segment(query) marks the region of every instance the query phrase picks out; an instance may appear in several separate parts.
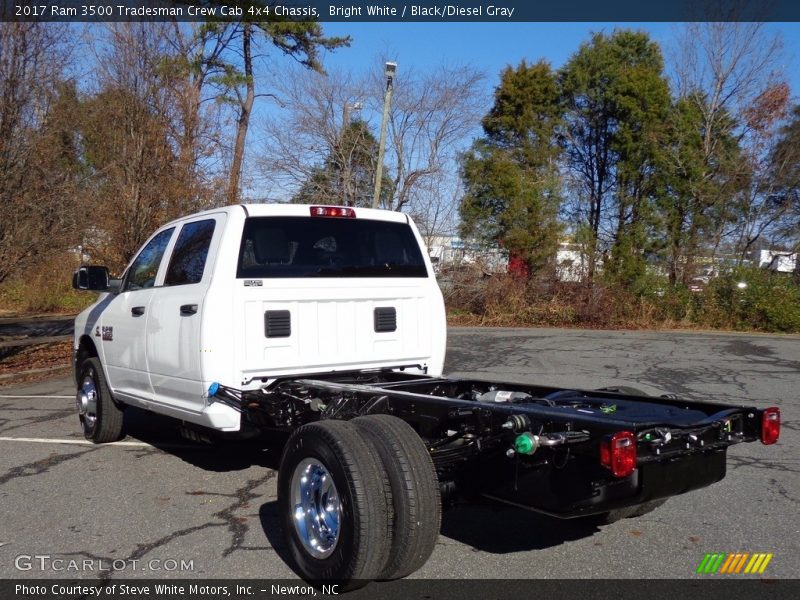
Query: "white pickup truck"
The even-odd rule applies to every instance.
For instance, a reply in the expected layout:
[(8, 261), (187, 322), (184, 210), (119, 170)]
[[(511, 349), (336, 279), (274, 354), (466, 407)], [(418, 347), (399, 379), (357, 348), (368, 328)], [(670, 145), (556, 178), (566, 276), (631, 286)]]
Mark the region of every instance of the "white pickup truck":
[(438, 536), (442, 503), (476, 494), (564, 518), (591, 517), (610, 521), (651, 511), (671, 496), (706, 486), (724, 478), (727, 446), (745, 441), (777, 442), (780, 428), (780, 411), (649, 396), (630, 387), (589, 391), (441, 377), (447, 333), (443, 301), (419, 232), (405, 214), (349, 207), (289, 205), (238, 205), (207, 211), (171, 222), (154, 233), (118, 279), (110, 279), (106, 267), (82, 266), (72, 278), (75, 288), (103, 292), (75, 321), (74, 358), (77, 408), (85, 436), (98, 444), (122, 437), (125, 407), (134, 406), (176, 418), (194, 433), (250, 436), (289, 433), (279, 468), (278, 489), (284, 532), (297, 573), (310, 580), (343, 582), (353, 588), (371, 580), (405, 577), (426, 563)]

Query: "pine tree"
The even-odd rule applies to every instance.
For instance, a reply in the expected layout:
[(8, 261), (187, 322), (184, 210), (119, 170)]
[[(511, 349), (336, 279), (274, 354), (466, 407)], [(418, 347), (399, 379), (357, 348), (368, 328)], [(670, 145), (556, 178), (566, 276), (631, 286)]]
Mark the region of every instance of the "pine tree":
[[(368, 207), (372, 205), (374, 186), (375, 167), (378, 154), (378, 143), (365, 121), (355, 120), (350, 122), (330, 151), (323, 165), (314, 170), (311, 175), (303, 184), (292, 200), (293, 203), (339, 205)], [(389, 200), (392, 196), (392, 183), (388, 176), (384, 176), (381, 191), (383, 198)]]
[(565, 114), (564, 143), (568, 167), (578, 185), (580, 225), (587, 233), (588, 278), (593, 280), (597, 259), (602, 250), (611, 250), (604, 269), (610, 276), (625, 284), (630, 284), (645, 272), (645, 255), (649, 248), (648, 231), (652, 226), (658, 156), (664, 137), (663, 129), (670, 107), (669, 87), (663, 74), (663, 61), (659, 47), (643, 32), (618, 30), (609, 35), (597, 33), (573, 55), (560, 73)]
[(484, 134), (462, 158), (462, 177), (465, 189), (460, 208), (463, 236), (499, 246), (524, 261), (531, 275), (553, 265), (561, 230), (557, 216), (562, 194), (557, 164), (560, 151), (555, 139), (556, 131), (562, 120), (557, 81), (550, 65), (543, 61), (529, 66), (524, 60), (516, 68), (508, 67), (502, 72), (500, 84), (495, 91), (493, 107), (483, 120)]

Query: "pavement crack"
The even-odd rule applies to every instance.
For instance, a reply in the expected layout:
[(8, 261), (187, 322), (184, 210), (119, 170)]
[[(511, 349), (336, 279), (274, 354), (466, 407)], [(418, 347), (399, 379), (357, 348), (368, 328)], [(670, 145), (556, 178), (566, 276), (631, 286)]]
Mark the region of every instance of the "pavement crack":
[[(188, 527), (174, 531), (158, 539), (148, 543), (138, 544), (133, 552), (124, 558), (96, 555), (87, 551), (83, 551), (68, 553), (64, 553), (64, 556), (75, 556), (84, 557), (102, 563), (103, 561), (107, 564), (125, 564), (134, 565), (142, 558), (154, 550), (163, 546), (178, 538), (209, 528), (224, 526), (224, 523), (207, 522), (202, 524)], [(113, 570), (106, 570), (101, 572), (99, 578), (102, 582), (109, 580), (114, 572)]]
[(796, 504), (800, 504), (800, 500), (792, 495), (777, 479), (771, 478), (769, 482), (776, 490), (778, 494), (787, 500)]
[(0, 486), (16, 478), (35, 476), (48, 472), (53, 467), (62, 463), (95, 451), (99, 448), (90, 448), (78, 452), (63, 454), (58, 454), (54, 453), (46, 458), (12, 468), (4, 475), (0, 476)]
[(28, 426), (29, 425), (39, 424), (58, 420), (77, 415), (77, 414), (74, 408), (57, 410), (52, 414), (26, 418), (20, 421), (12, 421), (16, 423), (10, 426), (4, 426), (12, 420), (8, 420), (0, 426), (0, 433), (6, 433), (12, 430)]
[[(82, 551), (64, 554), (64, 556), (78, 556), (109, 564), (134, 564), (153, 551), (166, 545), (178, 538), (185, 536), (207, 529), (227, 526), (228, 530), (232, 535), (231, 543), (223, 552), (223, 556), (227, 556), (238, 550), (276, 550), (272, 548), (243, 546), (244, 537), (249, 528), (245, 520), (234, 513), (247, 506), (251, 501), (259, 496), (254, 490), (275, 477), (275, 472), (271, 471), (264, 477), (248, 480), (246, 484), (231, 494), (203, 492), (203, 495), (212, 495), (232, 498), (234, 501), (227, 507), (212, 515), (222, 522), (211, 521), (177, 530), (150, 542), (137, 544), (133, 552), (123, 558), (116, 556), (99, 556), (86, 551)], [(105, 582), (112, 577), (113, 571), (103, 571), (98, 579)]]
[(760, 458), (749, 456), (734, 456), (728, 455), (728, 466), (734, 469), (742, 467), (748, 467), (760, 469), (765, 469), (779, 472), (796, 473), (800, 472), (800, 468), (792, 464), (788, 464), (773, 460), (772, 461)]
[(246, 519), (238, 516), (235, 513), (260, 496), (254, 490), (275, 477), (276, 471), (270, 471), (264, 476), (260, 478), (250, 480), (242, 487), (238, 489), (231, 495), (235, 500), (232, 504), (220, 511), (213, 514), (225, 522), (231, 535), (231, 543), (223, 552), (223, 557), (226, 557), (238, 550), (244, 549), (242, 545), (246, 534), (249, 529)]

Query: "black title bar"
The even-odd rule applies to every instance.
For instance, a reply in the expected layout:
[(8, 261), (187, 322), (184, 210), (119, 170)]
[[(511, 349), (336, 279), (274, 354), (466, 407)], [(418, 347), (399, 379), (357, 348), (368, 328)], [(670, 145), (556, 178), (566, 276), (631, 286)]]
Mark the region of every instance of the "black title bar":
[(751, 21), (800, 22), (800, 0), (669, 0), (665, 1), (617, 0), (499, 0), (422, 1), (388, 0), (373, 2), (361, 0), (337, 1), (327, 0), (187, 0), (180, 2), (160, 0), (0, 0), (0, 20), (27, 22), (118, 22), (179, 21), (265, 21), (278, 20), (340, 22), (622, 22)]

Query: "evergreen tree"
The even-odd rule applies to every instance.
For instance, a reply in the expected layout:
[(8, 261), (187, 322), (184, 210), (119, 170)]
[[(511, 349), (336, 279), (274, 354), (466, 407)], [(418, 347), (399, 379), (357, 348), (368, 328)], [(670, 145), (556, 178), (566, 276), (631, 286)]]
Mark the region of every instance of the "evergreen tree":
[(663, 128), (670, 106), (669, 88), (663, 73), (663, 61), (659, 47), (645, 33), (619, 29), (610, 35), (599, 33), (582, 45), (560, 72), (561, 91), (565, 110), (564, 145), (567, 164), (579, 191), (578, 228), (588, 232), (586, 247), (589, 281), (593, 279), (600, 250), (611, 250), (605, 265), (607, 273), (628, 285), (643, 273), (655, 191), (655, 176), (659, 149), (663, 141)]
[(465, 191), (460, 207), (463, 236), (498, 245), (524, 261), (531, 274), (553, 264), (561, 230), (557, 217), (561, 196), (561, 189), (558, 165), (560, 150), (555, 140), (556, 131), (562, 121), (556, 77), (549, 65), (543, 61), (529, 66), (524, 60), (516, 68), (508, 67), (502, 72), (500, 84), (495, 91), (493, 107), (483, 120), (484, 134), (462, 158), (462, 175)]
[[(315, 169), (294, 197), (291, 202), (307, 204), (325, 204), (371, 207), (374, 188), (375, 167), (378, 154), (378, 142), (365, 122), (354, 119), (343, 131), (336, 143), (330, 150), (324, 164)], [(381, 189), (382, 199), (387, 200), (392, 198), (392, 182), (388, 176), (384, 176)]]

